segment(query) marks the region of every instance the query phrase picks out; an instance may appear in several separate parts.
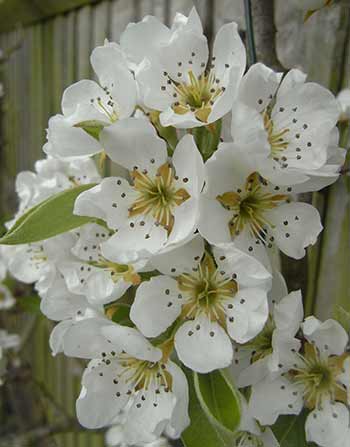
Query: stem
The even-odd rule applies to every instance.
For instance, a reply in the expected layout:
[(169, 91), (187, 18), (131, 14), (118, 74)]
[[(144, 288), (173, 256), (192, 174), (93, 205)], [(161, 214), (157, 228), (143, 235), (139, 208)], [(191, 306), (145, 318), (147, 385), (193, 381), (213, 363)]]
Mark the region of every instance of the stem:
[(249, 0), (244, 0), (244, 7), (246, 24), (247, 32), (248, 54), (249, 67), (257, 62), (257, 58), (256, 51), (254, 34), (253, 19), (252, 14), (251, 1)]

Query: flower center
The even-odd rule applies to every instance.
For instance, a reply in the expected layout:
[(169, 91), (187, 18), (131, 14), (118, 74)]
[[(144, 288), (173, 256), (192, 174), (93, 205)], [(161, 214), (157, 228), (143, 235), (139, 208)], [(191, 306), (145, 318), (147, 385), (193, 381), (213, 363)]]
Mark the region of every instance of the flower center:
[(155, 177), (151, 179), (147, 172), (141, 172), (135, 169), (131, 174), (134, 181), (134, 188), (138, 193), (138, 197), (129, 209), (129, 217), (140, 215), (146, 215), (150, 214), (155, 219), (157, 224), (162, 226), (170, 233), (174, 224), (174, 218), (173, 211), (175, 207), (180, 205), (190, 198), (189, 193), (183, 188), (177, 188), (176, 182), (177, 178), (175, 177), (173, 168), (167, 163), (159, 168)]
[(252, 237), (259, 239), (265, 244), (266, 232), (264, 228), (268, 226), (272, 227), (272, 224), (266, 219), (265, 213), (279, 205), (287, 200), (288, 196), (283, 194), (272, 194), (265, 190), (266, 182), (255, 172), (248, 177), (243, 192), (240, 188), (236, 192), (230, 191), (218, 196), (217, 199), (225, 209), (232, 211), (233, 215), (228, 224), (231, 235), (233, 238), (241, 233), (245, 228), (249, 228)]
[(112, 279), (116, 284), (119, 280), (123, 279), (124, 281), (132, 283), (133, 285), (137, 285), (141, 282), (141, 278), (135, 271), (133, 265), (122, 264), (118, 264), (110, 261), (106, 259), (101, 255), (99, 255), (98, 261), (90, 261), (89, 265), (106, 270), (110, 273)]
[(232, 298), (237, 293), (237, 283), (230, 278), (224, 277), (218, 270), (213, 259), (209, 254), (205, 254), (204, 258), (198, 266), (197, 272), (193, 274), (183, 274), (177, 278), (179, 289), (185, 293), (187, 301), (182, 310), (182, 317), (190, 319), (195, 318), (203, 312), (208, 316), (211, 321), (218, 321), (225, 327), (225, 310), (223, 305), (225, 301)]
[(305, 352), (304, 356), (300, 356), (302, 362), (302, 366), (292, 369), (291, 374), (294, 382), (303, 385), (305, 405), (310, 409), (317, 407), (322, 404), (324, 398), (338, 401), (347, 402), (347, 395), (346, 388), (338, 381), (338, 376), (343, 373), (343, 364), (348, 355), (324, 357), (320, 355), (315, 346), (308, 343), (304, 346)]
[(171, 79), (175, 91), (173, 95), (176, 99), (176, 101), (173, 105), (173, 110), (179, 114), (184, 114), (191, 111), (195, 113), (196, 118), (201, 121), (206, 122), (216, 99), (225, 91), (225, 88), (218, 85), (219, 81), (215, 76), (215, 74), (211, 71), (207, 74), (202, 74), (197, 77), (191, 70), (188, 74), (189, 82), (177, 83)]
[[(288, 128), (280, 130), (276, 130), (275, 125), (269, 114), (266, 109), (263, 113), (264, 126), (266, 131), (268, 135), (268, 141), (270, 145), (271, 151), (270, 156), (276, 161), (286, 161), (286, 157), (281, 157), (281, 153), (288, 147), (289, 142), (285, 139), (285, 135), (289, 132)], [(283, 167), (286, 164), (282, 164)]]
[(119, 355), (120, 364), (123, 368), (122, 372), (118, 375), (127, 383), (132, 381), (135, 391), (143, 389), (146, 390), (152, 385), (157, 389), (164, 387), (164, 391), (171, 391), (172, 387), (172, 377), (166, 368), (165, 364), (161, 362), (151, 362), (146, 360), (142, 360), (132, 357), (125, 353)]

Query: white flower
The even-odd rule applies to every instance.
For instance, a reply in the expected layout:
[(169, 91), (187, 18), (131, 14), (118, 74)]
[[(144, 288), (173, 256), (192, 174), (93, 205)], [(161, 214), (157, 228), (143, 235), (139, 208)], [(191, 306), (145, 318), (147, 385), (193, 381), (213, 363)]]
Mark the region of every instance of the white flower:
[(259, 258), (267, 265), (269, 264), (266, 254), (266, 250), (276, 244), (281, 251), (298, 260), (304, 256), (306, 247), (315, 243), (318, 235), (322, 228), (318, 211), (309, 204), (291, 201), (290, 195), (293, 191), (293, 186), (283, 187), (269, 183), (256, 172), (250, 161), (249, 155), (240, 151), (233, 143), (221, 143), (218, 149), (206, 163), (207, 173), (207, 181), (205, 190), (201, 197), (199, 231), (213, 245), (232, 242), (239, 248)]
[(199, 197), (204, 181), (204, 167), (203, 162), (192, 136), (186, 134), (179, 142), (174, 152), (172, 159), (168, 160), (165, 141), (157, 136), (154, 127), (148, 122), (142, 119), (129, 118), (114, 124), (102, 131), (101, 140), (112, 160), (128, 169), (132, 180), (131, 184), (123, 178), (117, 177), (105, 178), (100, 185), (82, 193), (76, 200), (74, 214), (97, 217), (103, 219), (115, 233), (107, 242), (102, 244), (102, 254), (107, 258), (118, 263), (127, 264), (141, 258), (146, 258), (169, 246), (181, 243), (190, 238), (197, 227)]
[(253, 417), (250, 413), (248, 404), (244, 396), (240, 394), (241, 404), (241, 419), (239, 427), (237, 432), (235, 436), (235, 440), (233, 444), (234, 447), (279, 447), (280, 445), (274, 435), (272, 431), (269, 427), (261, 427)]
[(337, 99), (340, 105), (341, 109), (341, 115), (340, 119), (343, 120), (349, 120), (350, 118), (350, 89), (346, 88), (348, 89), (344, 89), (338, 94)]
[(219, 31), (216, 37), (213, 48), (213, 55), (210, 61), (207, 39), (204, 34), (197, 12), (193, 9), (188, 19), (178, 15), (177, 20), (171, 30), (161, 23), (155, 17), (147, 16), (138, 24), (129, 24), (126, 30), (121, 37), (121, 47), (128, 56), (137, 66), (135, 74), (143, 104), (148, 108), (160, 111), (160, 121), (163, 126), (174, 126), (178, 128), (192, 128), (212, 123), (220, 118), (229, 111), (237, 91), (237, 87), (245, 69), (246, 60), (245, 49), (238, 33), (237, 25), (233, 23), (224, 25)]
[(75, 242), (75, 237), (73, 233), (64, 233), (41, 242), (12, 246), (7, 246), (3, 248), (4, 253), (8, 256), (8, 269), (12, 276), (18, 280), (27, 284), (36, 283), (36, 289), (40, 294), (44, 293), (51, 287), (58, 275), (60, 275), (58, 267), (60, 262), (66, 261), (73, 257), (71, 253), (71, 249)]
[[(310, 441), (314, 441), (325, 447), (330, 447), (339, 444), (349, 423), (349, 411), (347, 407), (349, 402), (350, 368), (349, 354), (345, 352), (348, 341), (348, 337), (344, 329), (335, 320), (328, 320), (322, 323), (312, 316), (305, 320), (303, 327), (305, 339), (302, 353), (296, 353), (294, 362), (288, 373), (284, 373), (275, 379), (265, 379), (253, 386), (249, 404), (251, 413), (260, 423), (269, 425), (274, 423), (280, 414), (298, 414), (304, 406), (311, 410), (307, 418), (306, 425), (307, 436)], [(321, 422), (328, 419), (328, 424), (323, 426)], [(327, 434), (323, 437), (324, 431), (328, 425)], [(327, 418), (331, 410), (333, 417)]]
[(105, 304), (121, 297), (130, 286), (139, 284), (141, 280), (137, 272), (145, 266), (145, 261), (138, 261), (137, 263), (128, 265), (115, 263), (104, 257), (101, 252), (101, 244), (109, 240), (110, 234), (109, 230), (102, 226), (97, 224), (87, 224), (80, 228), (76, 233), (78, 239), (71, 251), (76, 258), (61, 262), (59, 268), (65, 279), (69, 290), (76, 294), (85, 296), (91, 304)]
[[(306, 75), (297, 69), (291, 70), (282, 80), (282, 73), (277, 73), (260, 63), (252, 66), (244, 77), (240, 85), (237, 101), (233, 107), (232, 116), (232, 136), (235, 142), (244, 152), (248, 153), (255, 162), (260, 174), (273, 183), (280, 185), (292, 185), (301, 183), (300, 192), (316, 190), (326, 186), (337, 179), (337, 174), (330, 179), (323, 169), (327, 162), (329, 145), (337, 146), (338, 133), (334, 130), (339, 116), (339, 108), (337, 102), (331, 92), (318, 84), (309, 82), (305, 83)], [(324, 176), (322, 185), (319, 181), (313, 186), (311, 179)], [(307, 187), (303, 184), (308, 181)]]
[(64, 348), (66, 355), (84, 358), (92, 358), (83, 376), (82, 382), (83, 388), (77, 403), (77, 412), (80, 423), (89, 428), (97, 428), (112, 424), (116, 417), (123, 411), (128, 411), (124, 427), (125, 442), (129, 444), (153, 442), (166, 430), (171, 430), (173, 437), (178, 437), (190, 422), (187, 414), (188, 398), (188, 387), (186, 379), (181, 369), (168, 359), (168, 350), (165, 344), (163, 350), (153, 346), (135, 329), (106, 322), (102, 319), (87, 319), (76, 324), (70, 328), (65, 338)]
[(158, 336), (177, 320), (175, 335), (175, 346), (180, 360), (187, 366), (198, 372), (205, 373), (218, 368), (226, 367), (231, 363), (233, 353), (230, 338), (240, 342), (245, 342), (258, 334), (266, 322), (268, 311), (266, 290), (270, 287), (270, 275), (259, 262), (233, 247), (213, 249), (213, 256), (204, 251), (204, 242), (200, 236), (196, 236), (192, 241), (165, 254), (153, 257), (151, 262), (158, 270), (167, 275), (154, 277), (148, 282), (143, 282), (137, 289), (135, 300), (131, 308), (130, 317), (145, 336), (150, 337)]
[(295, 353), (299, 351), (301, 342), (295, 337), (303, 320), (303, 305), (300, 291), (289, 294), (281, 299), (274, 306), (267, 322), (262, 331), (251, 341), (243, 345), (237, 345), (235, 351), (235, 359), (231, 369), (236, 379), (237, 387), (244, 387), (255, 384), (266, 378), (271, 379), (290, 369), (295, 361)]
[[(91, 64), (99, 80), (99, 84), (90, 80), (82, 80), (68, 87), (63, 94), (62, 103), (62, 109), (63, 115), (55, 115), (49, 121), (49, 127), (47, 133), (48, 142), (44, 147), (44, 151), (48, 154), (60, 157), (74, 157), (86, 155), (91, 155), (101, 152), (103, 148), (97, 137), (92, 133), (95, 126), (107, 126), (116, 121), (130, 116), (134, 111), (136, 104), (136, 83), (128, 67), (122, 52), (116, 44), (107, 42), (103, 45), (94, 49), (91, 56)], [(82, 128), (84, 125), (87, 130), (91, 129), (90, 133)]]

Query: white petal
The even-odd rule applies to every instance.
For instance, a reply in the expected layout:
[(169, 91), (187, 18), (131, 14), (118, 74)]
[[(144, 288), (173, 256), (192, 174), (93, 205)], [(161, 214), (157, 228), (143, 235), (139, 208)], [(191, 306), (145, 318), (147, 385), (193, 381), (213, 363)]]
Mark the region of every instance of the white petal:
[(243, 102), (248, 106), (253, 108), (259, 112), (262, 112), (270, 102), (272, 97), (275, 93), (281, 79), (282, 75), (281, 73), (276, 73), (262, 63), (258, 63), (251, 66), (245, 75), (240, 85), (239, 100)]
[(288, 294), (288, 290), (287, 285), (283, 276), (278, 270), (274, 269), (272, 271), (272, 287), (269, 293), (268, 292), (268, 297), (270, 312), (273, 313), (273, 309), (276, 304), (284, 297)]
[(167, 42), (171, 35), (169, 28), (159, 21), (156, 17), (150, 16), (146, 16), (141, 22), (135, 23), (129, 23), (126, 29), (122, 34), (120, 38), (120, 44), (122, 49), (132, 61), (138, 64), (146, 57), (153, 56), (156, 52), (162, 42)]
[(91, 55), (91, 63), (95, 72), (98, 76), (100, 83), (104, 88), (107, 87), (116, 105), (115, 107), (120, 118), (124, 118), (131, 115), (136, 105), (136, 83), (131, 73), (127, 67), (126, 61), (122, 53), (116, 46), (104, 45), (95, 48)]
[(348, 336), (344, 328), (336, 321), (331, 319), (321, 322), (312, 316), (307, 318), (306, 318), (302, 326), (305, 337), (311, 342), (315, 343), (315, 344), (320, 351), (330, 355), (340, 355), (344, 353), (348, 342)]
[(52, 331), (50, 335), (49, 343), (52, 353), (54, 356), (61, 352), (63, 352), (64, 348), (64, 340), (68, 330), (70, 329), (73, 323), (72, 320), (65, 320), (67, 321), (62, 321), (57, 324)]
[(105, 220), (110, 228), (115, 229), (126, 224), (128, 219), (129, 209), (136, 196), (134, 190), (125, 179), (118, 177), (110, 177), (102, 180), (100, 184), (80, 194), (75, 201), (74, 214), (86, 216), (96, 217)]
[(175, 170), (180, 182), (183, 181), (183, 187), (188, 191), (191, 196), (196, 197), (198, 196), (202, 189), (205, 178), (204, 163), (196, 144), (192, 135), (184, 135), (179, 142), (176, 147), (172, 160)]
[(316, 208), (306, 203), (291, 203), (282, 205), (267, 213), (267, 218), (270, 219), (274, 226), (271, 230), (271, 233), (274, 237), (277, 245), (287, 255), (296, 259), (302, 258), (305, 254), (305, 248), (316, 243), (319, 234), (323, 228), (320, 220), (320, 216)]
[(172, 377), (172, 391), (176, 398), (176, 405), (173, 411), (171, 419), (166, 431), (169, 436), (173, 439), (177, 439), (188, 425), (190, 424), (190, 421), (188, 413), (189, 397), (189, 393), (187, 380), (185, 375), (181, 369), (173, 362), (169, 361), (167, 365), (167, 369)]
[(293, 336), (297, 333), (304, 318), (303, 305), (301, 291), (292, 292), (283, 298), (279, 303), (275, 305), (273, 315), (275, 324), (278, 329), (282, 331), (287, 331)]
[[(232, 300), (225, 305), (227, 316), (227, 329), (230, 336), (238, 343), (244, 343), (255, 337), (263, 328), (267, 320), (268, 314), (267, 294), (263, 289), (253, 288), (243, 288), (238, 291)], [(232, 308), (228, 307), (231, 303)]]
[(338, 403), (331, 404), (330, 402), (326, 402), (322, 405), (322, 409), (312, 411), (308, 416), (305, 425), (306, 437), (308, 442), (314, 442), (323, 447), (327, 447), (345, 445), (340, 442), (345, 441), (346, 436), (349, 432), (349, 411), (344, 404)]
[(231, 242), (231, 235), (229, 229), (229, 222), (232, 217), (232, 212), (224, 208), (215, 198), (213, 199), (202, 194), (200, 201), (200, 215), (198, 225), (199, 233), (212, 244), (218, 244)]
[(165, 127), (169, 126), (173, 126), (179, 129), (185, 129), (190, 128), (199, 127), (203, 126), (203, 122), (199, 120), (195, 117), (195, 113), (191, 111), (184, 114), (178, 114), (171, 108), (169, 107), (161, 113), (159, 117), (161, 125)]
[(110, 323), (107, 319), (101, 318), (89, 318), (80, 321), (73, 325), (67, 332), (67, 336), (65, 337), (64, 350), (65, 355), (73, 357), (84, 358), (100, 358), (102, 353), (110, 351), (111, 346), (106, 339), (101, 333), (101, 328)]
[(232, 22), (221, 27), (216, 36), (213, 48), (213, 55), (215, 58), (215, 72), (216, 78), (222, 79), (227, 75), (226, 73), (233, 67), (238, 70), (238, 76), (241, 77), (245, 71), (246, 63), (246, 51), (238, 32), (238, 27), (236, 23)]
[(208, 46), (206, 37), (203, 35), (199, 35), (191, 30), (185, 31), (181, 31), (174, 32), (168, 44), (162, 45), (160, 56), (161, 61), (164, 66), (165, 70), (175, 82), (184, 82), (188, 81), (188, 72), (191, 71), (198, 77), (204, 71), (208, 58)]
[(175, 207), (173, 212), (174, 218), (174, 225), (170, 234), (167, 242), (167, 246), (176, 245), (184, 243), (188, 240), (192, 238), (198, 226), (199, 214), (199, 201), (195, 198), (190, 198), (179, 206)]
[(176, 319), (180, 315), (182, 307), (183, 299), (181, 292), (178, 288), (176, 280), (165, 276), (152, 277), (150, 281), (144, 282), (137, 288), (135, 299), (130, 312), (130, 318), (136, 325), (141, 332), (147, 337), (156, 337), (166, 330)]
[(174, 275), (176, 276), (183, 273), (189, 273), (193, 271), (193, 268), (196, 268), (204, 253), (204, 240), (200, 235), (196, 235), (191, 241), (179, 247), (173, 249), (166, 253), (153, 256), (151, 261), (153, 266), (162, 273), (166, 275)]
[(59, 115), (56, 115), (49, 119), (48, 139), (50, 143), (50, 155), (64, 157), (73, 157), (85, 155), (93, 155), (102, 151), (101, 143), (91, 136), (81, 128), (74, 127), (69, 123), (67, 122), (65, 118)]
[(160, 360), (162, 356), (161, 350), (155, 347), (139, 332), (136, 329), (116, 324), (111, 324), (101, 327), (101, 333), (120, 351), (126, 351), (129, 355), (142, 360), (147, 360), (151, 362), (156, 362)]
[(120, 367), (116, 361), (112, 360), (108, 366), (104, 363), (95, 361), (90, 363), (83, 376), (82, 383), (83, 387), (80, 395), (76, 403), (77, 416), (80, 423), (87, 428), (94, 429), (104, 427), (111, 424), (120, 411), (124, 408), (130, 398), (127, 394), (128, 386), (123, 380), (117, 380)]
[(141, 170), (146, 169), (149, 174), (155, 174), (158, 167), (165, 163), (167, 159), (167, 155), (166, 144), (164, 140), (158, 137), (154, 127), (146, 120), (134, 118), (127, 118), (117, 122), (106, 128), (104, 128), (100, 135), (100, 139), (107, 153), (111, 158), (115, 162), (132, 171), (136, 166)]
[(219, 247), (215, 247), (213, 251), (219, 270), (224, 271), (231, 276), (234, 275), (236, 280), (240, 287), (256, 287), (260, 286), (266, 288), (264, 289), (269, 290), (271, 285), (271, 275), (260, 262), (253, 257), (248, 255), (231, 244), (224, 244)]
[(153, 218), (148, 216), (135, 216), (135, 218), (131, 218), (124, 226), (119, 228), (117, 232), (107, 241), (101, 245), (103, 256), (110, 260), (118, 263), (127, 264), (135, 262), (140, 259), (145, 259), (161, 250), (167, 239), (167, 231), (160, 225), (156, 226)]
[(299, 414), (303, 406), (302, 394), (298, 388), (284, 377), (282, 376), (272, 381), (266, 380), (260, 382), (252, 387), (252, 392), (249, 403), (249, 407), (252, 415), (263, 425), (271, 425), (275, 423), (279, 415), (286, 414)]
[(210, 321), (203, 315), (192, 321), (185, 322), (177, 331), (175, 337), (175, 347), (180, 360), (188, 367), (200, 373), (206, 373), (219, 368), (225, 368), (232, 362), (233, 352), (231, 341), (223, 329), (218, 323)]

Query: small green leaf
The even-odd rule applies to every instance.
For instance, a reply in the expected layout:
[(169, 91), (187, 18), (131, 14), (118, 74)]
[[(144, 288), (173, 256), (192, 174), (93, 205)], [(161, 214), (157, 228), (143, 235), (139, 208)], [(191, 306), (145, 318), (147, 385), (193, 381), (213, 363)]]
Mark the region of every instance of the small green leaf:
[(303, 410), (299, 415), (295, 416), (280, 416), (275, 424), (272, 428), (273, 431), (280, 444), (280, 447), (307, 447), (312, 445), (307, 443), (305, 433), (305, 423), (307, 412)]
[(96, 139), (99, 140), (99, 136), (105, 125), (106, 124), (101, 121), (95, 120), (87, 120), (89, 121), (85, 121), (75, 124), (74, 127), (76, 127), (81, 128), (91, 136)]
[(115, 309), (113, 313), (112, 320), (114, 322), (119, 324), (123, 326), (131, 326), (132, 324), (131, 320), (130, 319), (130, 306), (122, 303), (121, 304), (115, 305)]
[(203, 409), (202, 403), (199, 399), (195, 387), (193, 373), (187, 369), (185, 371), (189, 384), (189, 393), (190, 397), (189, 406), (189, 414), (191, 421), (191, 425), (182, 433), (182, 440), (185, 447), (232, 447), (234, 439), (234, 435), (220, 424), (216, 422), (214, 417), (209, 417), (208, 412)]
[(220, 142), (221, 130), (223, 121), (219, 120), (207, 126), (198, 127), (192, 129), (192, 133), (195, 139), (196, 144), (204, 160), (204, 161), (208, 160), (211, 156), (217, 149), (218, 145)]
[(216, 370), (208, 374), (194, 374), (194, 382), (197, 396), (203, 408), (207, 413), (209, 417), (214, 419), (215, 422), (221, 425), (226, 429), (233, 433), (236, 431), (240, 421), (240, 399), (238, 393), (220, 370)]
[(95, 219), (88, 217), (77, 216), (73, 214), (74, 203), (78, 195), (84, 191), (89, 189), (97, 184), (86, 184), (59, 193), (30, 209), (18, 219), (14, 225), (0, 240), (0, 244), (9, 245), (13, 245), (29, 243), (41, 241), (76, 228), (89, 222), (95, 221)]

